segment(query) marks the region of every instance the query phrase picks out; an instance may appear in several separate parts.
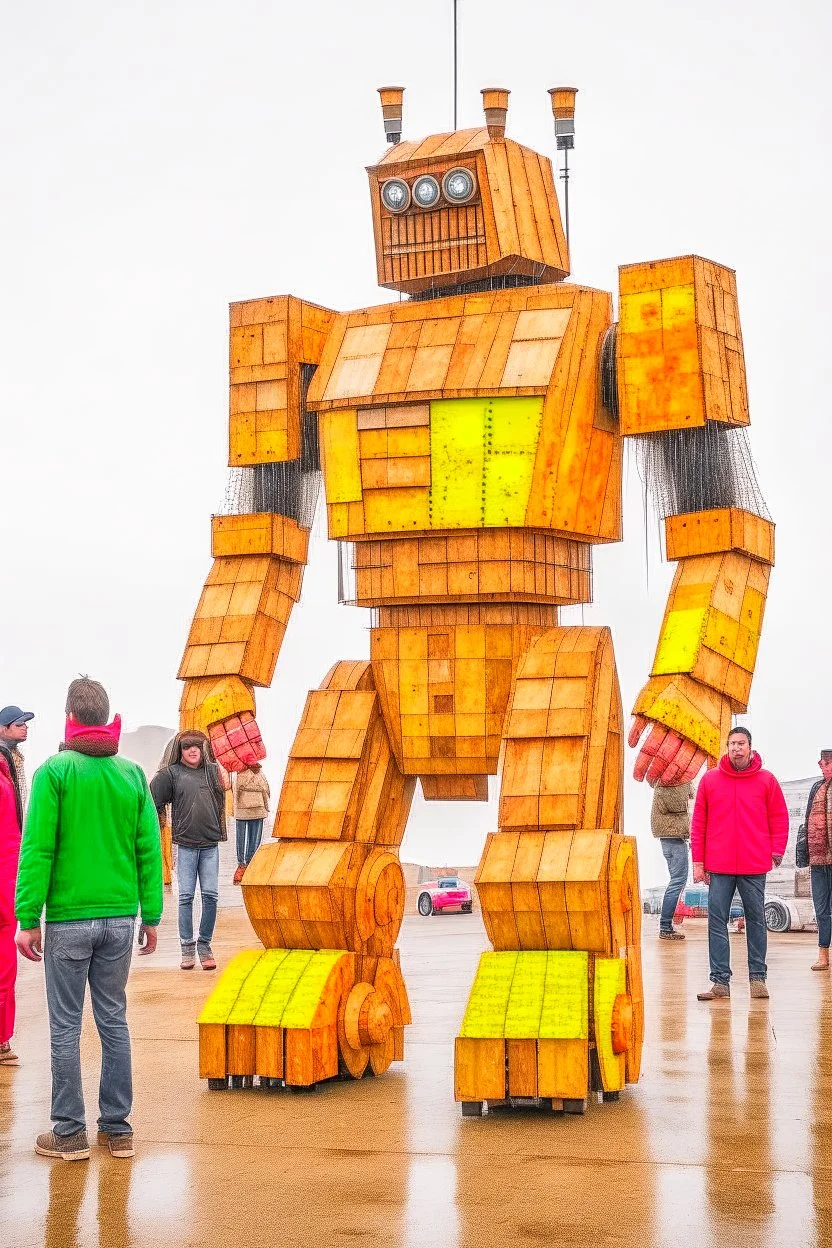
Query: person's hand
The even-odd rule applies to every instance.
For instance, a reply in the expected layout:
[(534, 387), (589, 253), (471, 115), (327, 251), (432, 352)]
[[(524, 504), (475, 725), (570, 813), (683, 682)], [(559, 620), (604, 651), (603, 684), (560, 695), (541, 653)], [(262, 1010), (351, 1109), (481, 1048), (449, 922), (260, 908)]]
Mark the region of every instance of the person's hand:
[(266, 751), (258, 725), (251, 712), (245, 711), (210, 727), (209, 734), (211, 744), (217, 763), (229, 772), (237, 772), (245, 770), (250, 764), (259, 762), (266, 757)]
[(142, 930), (144, 937), (144, 941), (142, 945), (139, 949), (139, 956), (151, 954), (156, 950), (157, 946), (158, 934), (157, 927), (142, 924)]
[(710, 874), (705, 870), (704, 863), (698, 862), (693, 862), (693, 879), (694, 883), (699, 883), (710, 884)]
[(639, 751), (634, 768), (634, 778), (639, 781), (646, 779), (649, 785), (675, 786), (692, 781), (701, 769), (708, 757), (705, 752), (673, 730), (642, 715), (635, 715), (627, 740), (631, 748), (635, 748), (646, 729), (650, 726), (650, 731)]
[(772, 859), (774, 867), (779, 867), (783, 860), (783, 855), (772, 855)]
[(21, 955), (27, 959), (36, 962), (41, 961), (43, 956), (42, 947), (42, 935), (40, 927), (32, 929), (21, 929), (16, 938), (17, 948)]

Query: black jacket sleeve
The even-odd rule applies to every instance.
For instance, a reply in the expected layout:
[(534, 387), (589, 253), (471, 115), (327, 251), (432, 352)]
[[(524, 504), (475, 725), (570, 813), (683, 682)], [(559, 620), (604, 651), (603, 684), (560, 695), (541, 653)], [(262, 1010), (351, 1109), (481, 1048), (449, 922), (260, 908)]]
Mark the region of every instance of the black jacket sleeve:
[(150, 790), (157, 812), (162, 812), (166, 806), (173, 801), (173, 784), (170, 769), (166, 767), (159, 770), (150, 782)]

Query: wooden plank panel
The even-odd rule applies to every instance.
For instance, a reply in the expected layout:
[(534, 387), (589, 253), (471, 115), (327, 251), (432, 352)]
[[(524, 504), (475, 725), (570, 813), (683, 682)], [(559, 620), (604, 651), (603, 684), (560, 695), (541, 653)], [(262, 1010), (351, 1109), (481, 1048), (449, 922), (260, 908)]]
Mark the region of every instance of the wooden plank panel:
[(506, 1094), (506, 1052), (504, 1039), (480, 1039), (457, 1037), (455, 1041), (455, 1097), (456, 1101), (503, 1100)]
[(537, 1051), (538, 1041), (534, 1039), (510, 1039), (506, 1041), (508, 1074), (508, 1095), (519, 1097), (538, 1097), (538, 1064)]
[(589, 1088), (589, 1054), (588, 1039), (543, 1039), (537, 1041), (538, 1059), (538, 1096), (559, 1099), (582, 1099), (587, 1096)]

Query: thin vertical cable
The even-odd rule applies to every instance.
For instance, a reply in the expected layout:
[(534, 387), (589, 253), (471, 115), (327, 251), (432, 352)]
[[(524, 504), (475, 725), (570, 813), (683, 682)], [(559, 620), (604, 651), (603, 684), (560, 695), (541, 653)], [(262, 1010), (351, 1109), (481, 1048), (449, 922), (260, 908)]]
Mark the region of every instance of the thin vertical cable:
[(453, 128), (456, 132), (458, 119), (458, 0), (453, 0)]

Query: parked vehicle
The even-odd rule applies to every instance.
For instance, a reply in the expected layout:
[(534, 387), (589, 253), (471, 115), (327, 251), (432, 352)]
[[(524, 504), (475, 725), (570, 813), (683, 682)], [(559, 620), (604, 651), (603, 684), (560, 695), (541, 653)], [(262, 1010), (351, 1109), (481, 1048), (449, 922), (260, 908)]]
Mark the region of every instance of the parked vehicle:
[[(765, 899), (764, 907), (766, 926), (770, 932), (783, 932), (801, 930), (814, 926), (810, 904), (798, 905), (795, 899), (768, 895)], [(694, 885), (685, 889), (677, 906), (674, 918), (678, 921), (686, 917), (706, 917), (708, 912), (708, 888), (704, 885)], [(738, 894), (735, 894), (730, 911), (730, 921), (744, 920), (744, 909)]]
[(422, 885), (417, 904), (418, 911), (424, 917), (444, 912), (457, 910), (463, 913), (471, 913), (473, 904), (471, 886), (455, 876), (446, 876)]
[[(678, 902), (674, 917), (678, 920), (688, 917), (706, 917), (708, 913), (708, 888), (704, 885), (695, 885), (685, 888)], [(744, 915), (743, 907), (738, 894), (734, 895), (730, 910), (730, 920), (736, 920)]]

